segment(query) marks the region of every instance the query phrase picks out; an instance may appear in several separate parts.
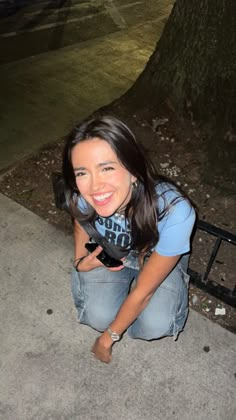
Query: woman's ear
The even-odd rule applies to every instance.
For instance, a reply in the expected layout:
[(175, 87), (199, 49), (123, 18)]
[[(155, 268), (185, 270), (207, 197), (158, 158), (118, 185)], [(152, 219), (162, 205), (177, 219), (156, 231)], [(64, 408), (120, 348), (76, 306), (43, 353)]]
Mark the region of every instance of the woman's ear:
[(132, 175), (131, 178), (131, 183), (134, 184), (137, 182), (137, 178), (136, 177)]
[(132, 183), (132, 188), (135, 189), (137, 188), (138, 184), (137, 178), (134, 177), (134, 179)]

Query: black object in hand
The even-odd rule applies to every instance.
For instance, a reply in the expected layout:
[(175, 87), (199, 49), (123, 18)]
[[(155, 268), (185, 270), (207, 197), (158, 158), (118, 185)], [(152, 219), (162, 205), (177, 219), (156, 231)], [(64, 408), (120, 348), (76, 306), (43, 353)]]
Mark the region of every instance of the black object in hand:
[[(103, 249), (102, 252), (95, 257), (100, 261), (107, 267), (117, 267), (123, 265), (123, 262), (114, 258), (109, 256)], [(98, 244), (96, 243), (90, 243), (90, 242), (85, 244), (86, 249), (91, 253), (98, 247)]]

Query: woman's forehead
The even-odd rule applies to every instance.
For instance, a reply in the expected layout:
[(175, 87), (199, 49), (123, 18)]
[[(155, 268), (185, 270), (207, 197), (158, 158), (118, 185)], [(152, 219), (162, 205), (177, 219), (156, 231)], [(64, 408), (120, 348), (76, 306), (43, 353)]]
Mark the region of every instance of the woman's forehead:
[(111, 160), (118, 161), (118, 158), (115, 152), (111, 147), (107, 141), (99, 138), (94, 138), (92, 139), (87, 139), (82, 141), (75, 146), (72, 150), (72, 161), (76, 160), (77, 161), (99, 162), (99, 160), (103, 160), (106, 159)]

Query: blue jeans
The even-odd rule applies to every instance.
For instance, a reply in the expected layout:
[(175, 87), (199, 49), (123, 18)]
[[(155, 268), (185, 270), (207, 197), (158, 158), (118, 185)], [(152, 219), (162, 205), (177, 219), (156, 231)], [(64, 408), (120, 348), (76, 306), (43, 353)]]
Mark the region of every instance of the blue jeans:
[[(99, 331), (104, 331), (115, 318), (118, 311), (130, 291), (131, 284), (137, 277), (140, 271), (130, 268), (125, 268), (120, 271), (114, 272), (109, 271), (104, 266), (87, 272), (76, 272), (75, 268), (72, 271), (72, 293), (75, 305), (78, 311), (78, 318), (80, 323), (88, 325)], [(189, 255), (186, 255), (182, 257), (177, 265), (157, 289), (148, 304), (135, 321), (128, 328), (129, 337), (147, 340), (157, 339), (166, 336), (172, 336), (176, 339), (180, 331), (182, 331), (188, 314), (188, 288), (189, 276), (186, 274), (187, 270)]]

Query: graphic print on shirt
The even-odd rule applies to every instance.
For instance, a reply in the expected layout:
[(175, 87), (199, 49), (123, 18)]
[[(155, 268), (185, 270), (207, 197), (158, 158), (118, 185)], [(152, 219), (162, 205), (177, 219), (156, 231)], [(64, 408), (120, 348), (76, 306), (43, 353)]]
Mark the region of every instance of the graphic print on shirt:
[(130, 243), (131, 239), (130, 235), (129, 230), (128, 228), (125, 229), (125, 222), (123, 222), (124, 226), (124, 227), (123, 227), (112, 218), (103, 218), (99, 216), (98, 216), (95, 223), (97, 229), (108, 241), (109, 242), (121, 247), (127, 247)]

